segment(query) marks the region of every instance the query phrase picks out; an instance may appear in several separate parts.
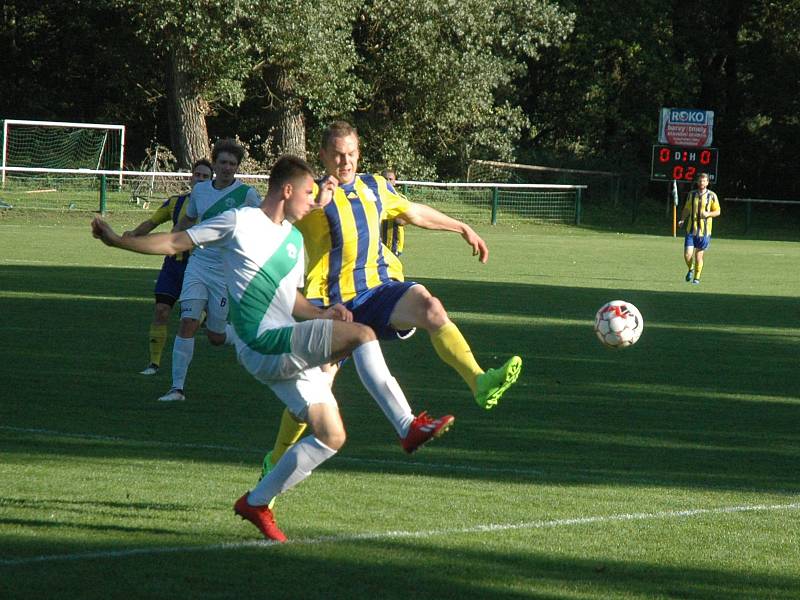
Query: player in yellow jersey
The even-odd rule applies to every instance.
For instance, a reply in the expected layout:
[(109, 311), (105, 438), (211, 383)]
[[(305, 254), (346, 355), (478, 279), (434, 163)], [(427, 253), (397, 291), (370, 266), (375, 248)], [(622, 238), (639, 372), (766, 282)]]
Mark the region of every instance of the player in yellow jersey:
[[(189, 257), (189, 252), (178, 255), (165, 257), (155, 286), (155, 306), (153, 320), (149, 329), (149, 339), (150, 361), (147, 367), (139, 373), (145, 375), (155, 375), (158, 371), (167, 336), (167, 327), (170, 313), (180, 294), (184, 274)], [(174, 228), (185, 213), (189, 198), (189, 193), (171, 196), (146, 220), (130, 231), (126, 231), (123, 235), (134, 236), (146, 235), (163, 223), (171, 221)], [(193, 163), (189, 182), (192, 189), (197, 182), (210, 180), (213, 174), (211, 163), (206, 159), (199, 159)]]
[[(394, 191), (384, 177), (357, 172), (360, 155), (358, 132), (349, 123), (338, 121), (331, 124), (323, 134), (320, 156), (327, 176), (320, 181), (319, 206), (296, 224), (303, 235), (308, 257), (306, 297), (317, 306), (324, 308), (341, 302), (352, 312), (354, 321), (369, 325), (381, 340), (399, 339), (415, 328), (427, 330), (437, 355), (457, 372), (469, 387), (477, 404), (487, 410), (492, 409), (510, 386), (516, 382), (521, 370), (521, 357), (513, 356), (500, 367), (484, 371), (476, 361), (468, 343), (458, 328), (450, 319), (442, 303), (422, 285), (412, 281), (405, 281), (400, 260), (380, 242), (381, 220), (399, 218), (405, 223), (428, 229), (450, 231), (460, 234), (483, 264), (488, 260), (489, 251), (483, 239), (467, 224), (452, 218), (426, 205), (411, 202)], [(268, 473), (284, 451), (302, 434), (303, 426), (295, 423), (290, 415), (284, 414), (274, 450), (264, 458), (263, 474)], [(331, 365), (331, 379), (337, 368)]]
[(686, 232), (684, 242), (684, 259), (688, 269), (684, 280), (695, 285), (699, 285), (704, 263), (704, 255), (710, 244), (711, 239), (713, 218), (718, 217), (721, 213), (718, 197), (714, 192), (708, 189), (709, 177), (707, 173), (702, 172), (697, 174), (696, 183), (696, 189), (689, 192), (678, 222), (679, 228), (686, 222)]

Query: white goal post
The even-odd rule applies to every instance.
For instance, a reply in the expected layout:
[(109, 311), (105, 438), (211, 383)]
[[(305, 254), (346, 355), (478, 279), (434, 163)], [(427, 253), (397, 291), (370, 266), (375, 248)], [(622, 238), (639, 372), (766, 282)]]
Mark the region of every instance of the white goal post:
[(2, 153), (0, 157), (0, 176), (4, 186), (7, 173), (22, 172), (34, 168), (113, 170), (122, 172), (124, 163), (125, 125), (5, 119), (2, 130)]

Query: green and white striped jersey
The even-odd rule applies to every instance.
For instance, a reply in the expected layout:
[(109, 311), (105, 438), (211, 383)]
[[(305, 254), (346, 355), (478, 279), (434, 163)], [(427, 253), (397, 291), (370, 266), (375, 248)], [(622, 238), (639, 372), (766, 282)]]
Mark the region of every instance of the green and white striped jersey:
[(187, 230), (195, 245), (218, 248), (221, 254), (229, 298), (229, 318), (239, 338), (249, 347), (263, 354), (282, 354), (290, 351), (291, 325), (295, 323), (292, 313), (299, 288), (304, 285), (304, 254), (302, 234), (288, 221), (276, 225), (260, 208), (243, 207), (238, 209), (228, 210)]
[[(216, 189), (210, 181), (201, 182), (194, 186), (186, 211), (186, 216), (200, 223), (231, 209), (246, 206), (258, 207), (261, 203), (261, 199), (256, 189), (244, 184), (237, 179), (232, 184), (220, 190)], [(219, 271), (221, 267), (219, 250), (212, 248), (201, 248), (194, 249), (191, 262), (195, 263), (193, 269), (215, 269)]]

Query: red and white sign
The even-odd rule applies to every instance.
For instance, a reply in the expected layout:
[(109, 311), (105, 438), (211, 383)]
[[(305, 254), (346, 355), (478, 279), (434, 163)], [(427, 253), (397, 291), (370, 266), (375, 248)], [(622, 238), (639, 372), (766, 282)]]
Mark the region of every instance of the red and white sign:
[(661, 113), (659, 131), (659, 143), (685, 147), (709, 147), (713, 140), (713, 131), (714, 111), (696, 109), (662, 108)]

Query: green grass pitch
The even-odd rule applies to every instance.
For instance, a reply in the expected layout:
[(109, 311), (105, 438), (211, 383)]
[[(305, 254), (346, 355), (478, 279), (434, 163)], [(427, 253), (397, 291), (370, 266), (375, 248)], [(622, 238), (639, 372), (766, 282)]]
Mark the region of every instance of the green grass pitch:
[[(491, 413), (480, 410), (457, 375), (437, 359), (423, 331), (408, 341), (383, 345), (387, 361), (416, 409), (457, 415), (454, 429), (410, 458), (402, 452), (393, 431), (347, 366), (334, 387), (350, 437), (341, 452), (295, 489), (278, 499), (276, 517), (291, 541), (282, 547), (265, 543), (253, 526), (233, 516), (232, 504), (257, 479), (262, 454), (272, 441), (283, 405), (238, 365), (230, 348), (213, 348), (199, 337), (187, 382), (188, 402), (161, 406), (155, 399), (169, 388), (169, 354), (176, 323), (173, 319), (162, 373), (150, 379), (137, 374), (147, 363), (147, 329), (152, 313), (152, 286), (161, 260), (108, 249), (90, 237), (87, 216), (18, 216), (5, 213), (0, 220), (0, 306), (4, 335), (0, 358), (0, 598), (427, 598), (433, 599), (536, 598), (797, 598), (800, 593), (800, 369), (800, 242), (729, 238), (720, 219), (700, 287), (685, 284), (680, 240), (664, 235), (554, 226), (479, 227), (491, 250), (489, 264), (480, 265), (457, 235), (413, 230), (407, 234), (406, 272), (440, 297), (484, 366), (494, 366), (513, 353), (524, 357), (521, 380)], [(638, 345), (622, 351), (606, 350), (592, 334), (595, 309), (612, 298), (633, 301), (646, 319)], [(111, 219), (119, 229), (134, 224)]]

